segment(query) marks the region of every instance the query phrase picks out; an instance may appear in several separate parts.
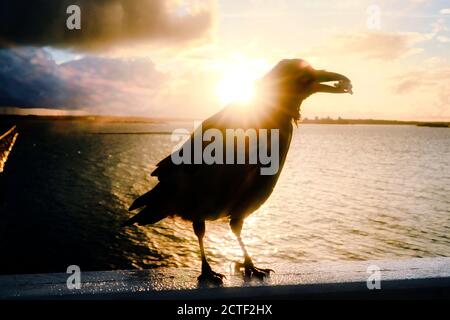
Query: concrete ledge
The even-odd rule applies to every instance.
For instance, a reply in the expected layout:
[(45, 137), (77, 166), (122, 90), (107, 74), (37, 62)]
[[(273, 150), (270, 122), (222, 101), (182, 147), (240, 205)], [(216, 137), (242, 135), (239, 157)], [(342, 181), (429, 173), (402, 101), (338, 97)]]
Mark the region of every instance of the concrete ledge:
[[(277, 272), (265, 281), (245, 280), (241, 274), (228, 274), (223, 288), (199, 288), (196, 278), (198, 273), (189, 269), (177, 268), (146, 270), (135, 270), (92, 272), (81, 272), (81, 289), (69, 290), (66, 285), (68, 274), (0, 275), (0, 299), (175, 299), (308, 299), (323, 298), (328, 299), (365, 298), (450, 298), (450, 258), (424, 258), (400, 260), (353, 262), (332, 262), (313, 264), (283, 264), (270, 266)], [(369, 290), (367, 286), (368, 266), (376, 266), (380, 269), (381, 283), (381, 290)]]

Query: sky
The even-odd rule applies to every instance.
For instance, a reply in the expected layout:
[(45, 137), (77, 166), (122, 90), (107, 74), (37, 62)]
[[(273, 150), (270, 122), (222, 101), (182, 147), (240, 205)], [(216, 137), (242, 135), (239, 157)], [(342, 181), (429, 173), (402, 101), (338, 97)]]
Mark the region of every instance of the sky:
[[(450, 121), (450, 5), (448, 1), (414, 0), (367, 1), (363, 0), (326, 1), (320, 0), (219, 0), (215, 1), (177, 0), (69, 0), (47, 1), (4, 0), (0, 4), (0, 113), (99, 114), (202, 119), (216, 112), (233, 100), (246, 100), (252, 96), (252, 82), (266, 73), (280, 60), (286, 58), (303, 58), (315, 68), (342, 73), (352, 80), (354, 95), (337, 95), (317, 94), (302, 104), (302, 117), (328, 117)], [(65, 11), (70, 4), (79, 5), (81, 12), (81, 29), (69, 30), (65, 24), (70, 15)]]

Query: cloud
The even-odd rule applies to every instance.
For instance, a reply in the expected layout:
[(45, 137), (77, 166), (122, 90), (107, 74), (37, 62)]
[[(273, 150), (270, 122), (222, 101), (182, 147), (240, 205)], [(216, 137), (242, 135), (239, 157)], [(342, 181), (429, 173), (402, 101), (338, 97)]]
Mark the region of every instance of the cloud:
[(440, 10), (440, 14), (441, 14), (445, 15), (450, 14), (450, 8), (445, 8)]
[(117, 58), (110, 58), (94, 56), (87, 56), (81, 59), (64, 63), (59, 68), (63, 76), (65, 82), (76, 83), (83, 88), (84, 91), (88, 93), (80, 107), (87, 107), (92, 112), (111, 113), (120, 114), (118, 113), (140, 114), (145, 113), (155, 108), (156, 100), (160, 88), (166, 81), (168, 76), (158, 71), (152, 61), (148, 58), (123, 59)]
[(43, 106), (54, 107), (64, 105), (68, 108), (74, 108), (76, 103), (80, 97), (84, 97), (85, 93), (81, 87), (77, 85), (61, 81), (61, 73), (58, 67), (47, 52), (43, 50), (38, 50), (31, 48), (23, 48), (19, 49), (0, 49), (0, 105), (36, 107)]
[(444, 36), (437, 36), (436, 39), (438, 42), (445, 43), (450, 43), (450, 37)]
[(28, 47), (17, 49), (0, 49), (0, 106), (13, 106), (29, 108), (52, 108), (70, 110), (83, 110), (93, 113), (121, 114), (125, 112), (129, 114), (142, 114), (150, 111), (156, 102), (155, 98), (158, 90), (166, 81), (167, 76), (156, 69), (152, 61), (147, 58), (130, 59), (108, 58), (89, 55), (81, 59), (64, 63), (60, 65), (56, 64), (45, 50)]
[(449, 106), (450, 102), (450, 65), (446, 64), (433, 64), (425, 68), (419, 68), (413, 71), (406, 72), (397, 76), (392, 79), (396, 83), (393, 87), (393, 92), (398, 95), (409, 96), (416, 93), (420, 96), (421, 93), (426, 93), (429, 95), (427, 101), (427, 109), (429, 110), (433, 109), (438, 111), (437, 115), (442, 117), (445, 115), (448, 117)]
[[(57, 1), (39, 0), (6, 0), (0, 2), (0, 42), (3, 46), (18, 45), (43, 46), (51, 46), (80, 49), (97, 49), (119, 44), (126, 44), (142, 41), (164, 41), (180, 43), (206, 37), (212, 24), (213, 16), (211, 1), (195, 1), (133, 0), (61, 0)], [(81, 8), (81, 30), (69, 30), (66, 26), (66, 19), (70, 16), (66, 12), (67, 7), (74, 4)]]
[(396, 83), (393, 89), (396, 94), (406, 94), (419, 89), (426, 87), (432, 87), (436, 88), (440, 87), (444, 88), (450, 93), (450, 66), (445, 66), (439, 65), (434, 67), (429, 67), (425, 69), (419, 69), (414, 71), (410, 71), (397, 76), (392, 78)]
[(331, 57), (354, 57), (361, 58), (365, 60), (371, 60), (386, 61), (395, 60), (422, 52), (424, 49), (417, 46), (422, 42), (432, 39), (433, 35), (414, 32), (397, 32), (375, 31), (337, 31), (333, 30), (320, 44), (310, 49), (303, 51), (301, 55), (319, 58), (324, 57), (328, 59)]
[(338, 50), (347, 52), (349, 54), (359, 54), (371, 59), (392, 60), (408, 55), (416, 53), (420, 51), (420, 48), (415, 47), (416, 44), (427, 39), (427, 36), (419, 33), (411, 32), (381, 32), (366, 31), (362, 32), (351, 32), (339, 34), (336, 35), (333, 41)]

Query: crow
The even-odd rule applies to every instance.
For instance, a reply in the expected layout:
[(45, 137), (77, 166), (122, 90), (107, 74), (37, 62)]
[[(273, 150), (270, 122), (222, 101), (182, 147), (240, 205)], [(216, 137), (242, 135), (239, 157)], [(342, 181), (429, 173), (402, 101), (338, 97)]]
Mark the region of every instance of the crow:
[[(129, 211), (144, 208), (122, 225), (127, 226), (136, 223), (140, 225), (153, 224), (169, 216), (178, 216), (193, 223), (194, 232), (198, 239), (200, 249), (202, 268), (198, 280), (219, 284), (223, 282), (224, 275), (213, 271), (206, 258), (203, 242), (205, 231), (205, 221), (228, 217), (231, 230), (236, 236), (244, 256), (244, 263), (239, 263), (238, 268), (243, 268), (246, 276), (262, 279), (270, 275), (271, 269), (264, 269), (256, 267), (246, 249), (241, 237), (241, 232), (245, 218), (259, 208), (269, 197), (275, 186), (285, 161), (292, 137), (293, 127), (300, 118), (300, 106), (303, 100), (315, 93), (321, 92), (332, 93), (353, 93), (351, 82), (346, 76), (337, 73), (314, 69), (310, 64), (301, 59), (283, 59), (256, 83), (255, 99), (247, 105), (240, 103), (231, 103), (220, 111), (204, 121), (190, 136), (183, 146), (159, 162), (151, 175), (157, 177), (159, 182), (154, 188), (137, 198), (130, 206)], [(246, 161), (252, 153), (258, 153), (264, 145), (267, 151), (276, 156), (278, 161), (278, 170), (271, 174), (262, 174), (261, 169), (268, 165), (260, 160), (228, 163), (219, 160), (212, 163), (199, 163), (194, 161), (195, 156), (187, 154), (191, 147), (195, 150), (195, 135), (205, 133), (209, 129), (214, 129), (216, 133), (224, 133), (230, 129), (242, 129), (245, 144), (238, 145), (239, 136), (223, 144), (223, 153), (230, 151), (243, 152)], [(258, 133), (265, 132), (270, 138), (262, 139), (260, 134), (255, 141), (266, 141), (252, 149), (250, 143), (249, 129)], [(202, 139), (200, 154), (221, 135), (216, 135), (214, 139)], [(174, 154), (193, 161), (180, 163), (174, 163)], [(335, 82), (331, 86), (325, 82)], [(221, 151), (219, 146), (215, 152)]]

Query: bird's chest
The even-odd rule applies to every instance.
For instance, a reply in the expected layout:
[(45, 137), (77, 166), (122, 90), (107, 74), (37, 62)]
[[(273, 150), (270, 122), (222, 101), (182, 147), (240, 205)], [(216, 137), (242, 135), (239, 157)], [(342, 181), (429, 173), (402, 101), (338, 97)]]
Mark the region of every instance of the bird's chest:
[[(271, 194), (284, 165), (292, 136), (292, 124), (288, 123), (284, 126), (273, 124), (259, 127), (255, 135), (259, 139), (255, 139), (257, 147), (251, 148), (249, 143), (236, 149), (236, 142), (233, 149), (237, 153), (234, 158), (237, 162), (239, 151), (245, 150), (244, 163), (226, 163), (203, 166), (197, 171), (193, 180), (196, 184), (178, 188), (183, 198), (183, 206), (179, 208), (179, 212), (189, 212), (188, 216), (198, 215), (207, 220), (213, 220), (227, 216), (247, 216), (261, 206)], [(251, 159), (250, 150), (256, 154), (255, 159), (258, 163), (252, 163)], [(228, 150), (226, 145), (222, 154), (226, 155)]]
[(265, 171), (269, 174), (264, 174), (261, 170), (255, 182), (257, 184), (267, 185), (270, 190), (269, 194), (270, 196), (271, 190), (275, 185), (280, 175), (284, 165), (292, 139), (292, 133), (293, 129), (291, 123), (286, 128), (280, 129), (279, 132), (278, 139), (274, 139), (271, 143), (270, 147), (271, 153), (271, 165), (273, 170)]
[(265, 172), (271, 174), (263, 174), (264, 172), (260, 169), (265, 166), (261, 166), (259, 171), (253, 171), (251, 176), (243, 177), (243, 188), (235, 194), (236, 204), (231, 210), (230, 215), (238, 217), (247, 216), (257, 209), (266, 201), (273, 191), (284, 165), (291, 141), (293, 128), (291, 124), (279, 130), (278, 139), (274, 139), (271, 143), (270, 149), (272, 153), (272, 162), (270, 165), (273, 169)]

